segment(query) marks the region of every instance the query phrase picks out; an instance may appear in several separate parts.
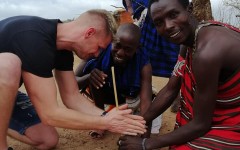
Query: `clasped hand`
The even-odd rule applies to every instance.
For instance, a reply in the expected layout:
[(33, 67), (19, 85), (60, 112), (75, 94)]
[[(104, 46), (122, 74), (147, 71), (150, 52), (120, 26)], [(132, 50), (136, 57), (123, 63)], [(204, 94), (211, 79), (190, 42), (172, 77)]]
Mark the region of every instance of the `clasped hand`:
[(105, 83), (105, 79), (107, 78), (107, 74), (106, 74), (102, 71), (99, 70), (95, 68), (95, 69), (92, 70), (89, 77), (89, 81), (91, 85), (92, 85), (97, 89), (102, 88)]
[(143, 117), (135, 115), (131, 115), (132, 111), (131, 109), (127, 109), (129, 105), (125, 104), (121, 106), (120, 105), (118, 109), (116, 108), (115, 108), (108, 113), (105, 117), (106, 120), (108, 124), (108, 130), (112, 132), (118, 133), (126, 135), (134, 135), (143, 134), (146, 132), (146, 128), (145, 124), (146, 122), (143, 118)]
[(143, 150), (143, 146), (142, 143), (143, 139), (141, 137), (135, 136), (129, 136), (125, 135), (127, 136), (121, 136), (118, 141), (117, 144), (119, 146), (119, 150)]
[[(105, 119), (107, 119), (108, 130), (112, 132), (118, 133), (126, 135), (131, 135), (144, 134), (146, 131), (145, 121), (142, 116), (132, 115), (132, 110), (130, 109), (128, 109), (128, 105), (126, 104), (121, 106), (118, 109), (116, 108), (110, 111), (105, 117)], [(102, 87), (105, 83), (105, 79), (107, 78), (107, 74), (97, 69), (93, 69), (91, 73), (90, 72), (89, 80), (90, 84), (94, 86), (94, 87), (98, 89)]]

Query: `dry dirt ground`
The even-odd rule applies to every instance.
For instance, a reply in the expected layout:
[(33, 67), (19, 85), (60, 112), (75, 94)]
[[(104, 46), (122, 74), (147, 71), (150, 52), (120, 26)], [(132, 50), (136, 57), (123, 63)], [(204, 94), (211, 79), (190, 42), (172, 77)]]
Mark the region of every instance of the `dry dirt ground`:
[[(117, 141), (120, 135), (108, 132), (105, 135), (103, 139), (99, 140), (97, 140), (91, 139), (89, 135), (88, 136), (89, 131), (71, 130), (67, 129), (57, 128), (60, 137), (59, 142), (55, 150), (117, 150)], [(175, 114), (173, 113), (169, 110), (167, 110), (163, 115), (163, 119), (162, 126), (160, 130), (160, 134), (168, 133), (169, 132), (173, 130), (173, 128), (175, 121)], [(10, 146), (14, 148), (16, 150), (33, 150), (35, 149), (30, 146), (15, 140), (11, 138), (8, 138), (8, 142)], [(159, 90), (167, 83), (168, 79), (164, 78), (157, 77), (153, 77), (153, 85), (157, 88), (155, 89)], [(78, 64), (80, 60), (76, 58), (75, 59), (75, 63), (74, 68)], [(61, 105), (62, 105), (59, 95), (58, 96), (58, 100)], [(166, 150), (169, 148), (163, 148), (160, 150)], [(21, 90), (24, 91), (24, 87), (21, 87)], [(159, 136), (157, 135), (151, 135), (154, 136)]]

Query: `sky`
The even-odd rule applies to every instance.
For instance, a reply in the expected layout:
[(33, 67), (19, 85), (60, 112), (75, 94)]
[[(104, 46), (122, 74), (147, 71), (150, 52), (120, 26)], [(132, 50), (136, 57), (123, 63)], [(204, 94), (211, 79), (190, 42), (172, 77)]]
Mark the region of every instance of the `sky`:
[(109, 10), (113, 10), (117, 9), (111, 6), (112, 5), (122, 7), (121, 0), (0, 0), (0, 20), (11, 16), (22, 15), (33, 15), (42, 17), (47, 18), (57, 18), (62, 20), (71, 19), (78, 17), (79, 15), (87, 10), (95, 8), (100, 8)]
[[(0, 20), (1, 20), (8, 17), (19, 15), (31, 15), (38, 16), (46, 18), (52, 18), (50, 19), (57, 18), (63, 20), (71, 19), (76, 18), (82, 13), (89, 9), (98, 8), (106, 9), (112, 11), (113, 11), (117, 9), (112, 6), (122, 7), (122, 0), (0, 0)], [(220, 9), (219, 5), (221, 4), (221, 0), (211, 0), (213, 13), (216, 17), (217, 13), (216, 12)]]

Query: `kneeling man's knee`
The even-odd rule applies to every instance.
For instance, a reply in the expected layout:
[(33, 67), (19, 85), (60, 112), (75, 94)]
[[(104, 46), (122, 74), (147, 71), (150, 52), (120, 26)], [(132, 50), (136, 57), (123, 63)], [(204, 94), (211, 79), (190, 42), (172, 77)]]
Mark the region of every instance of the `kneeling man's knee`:
[(21, 61), (18, 56), (14, 55), (16, 54), (6, 53), (0, 53), (0, 85), (2, 85), (6, 87), (7, 88), (8, 86), (13, 87), (17, 86), (18, 87), (21, 75)]

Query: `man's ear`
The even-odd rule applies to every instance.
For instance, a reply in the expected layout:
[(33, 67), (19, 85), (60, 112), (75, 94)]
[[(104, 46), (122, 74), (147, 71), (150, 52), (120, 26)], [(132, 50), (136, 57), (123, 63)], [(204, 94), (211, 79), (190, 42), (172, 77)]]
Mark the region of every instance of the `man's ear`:
[(191, 1), (187, 7), (187, 11), (190, 13), (193, 13), (193, 3)]
[(89, 38), (95, 34), (96, 33), (96, 29), (92, 27), (91, 27), (87, 29), (85, 33), (85, 38)]

